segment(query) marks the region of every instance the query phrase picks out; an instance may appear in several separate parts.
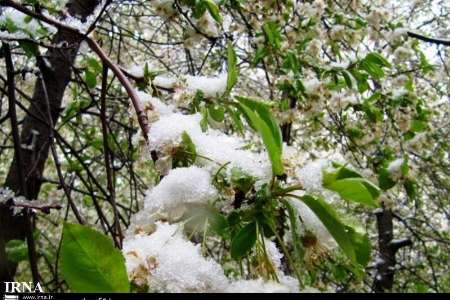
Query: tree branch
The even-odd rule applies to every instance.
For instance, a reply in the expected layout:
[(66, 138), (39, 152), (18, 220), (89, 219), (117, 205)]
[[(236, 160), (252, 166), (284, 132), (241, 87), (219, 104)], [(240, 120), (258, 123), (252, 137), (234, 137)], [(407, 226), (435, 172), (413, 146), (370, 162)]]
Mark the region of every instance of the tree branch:
[(440, 45), (449, 46), (450, 46), (450, 40), (434, 38), (428, 37), (424, 35), (419, 34), (414, 32), (408, 31), (407, 33), (409, 37), (415, 38), (426, 42)]

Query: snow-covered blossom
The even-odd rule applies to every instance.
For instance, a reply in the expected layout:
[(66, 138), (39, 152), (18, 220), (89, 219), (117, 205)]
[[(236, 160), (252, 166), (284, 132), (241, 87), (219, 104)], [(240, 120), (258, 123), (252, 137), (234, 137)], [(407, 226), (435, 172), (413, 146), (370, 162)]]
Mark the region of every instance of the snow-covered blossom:
[(197, 20), (197, 25), (200, 31), (206, 35), (206, 36), (214, 38), (215, 37), (219, 37), (219, 30), (216, 22), (211, 15), (207, 9), (202, 16)]
[(155, 86), (167, 89), (171, 89), (176, 87), (177, 82), (176, 78), (171, 77), (162, 75), (158, 75), (153, 79), (153, 83)]
[(152, 0), (154, 1), (150, 1), (150, 3), (158, 15), (164, 17), (170, 17), (174, 15), (176, 11), (174, 7), (174, 0)]
[(331, 167), (331, 161), (327, 159), (317, 159), (319, 160), (312, 161), (307, 164), (302, 168), (297, 171), (297, 176), (300, 182), (307, 191), (323, 191), (323, 170), (327, 169), (327, 168)]
[(202, 117), (198, 114), (189, 115), (185, 115), (180, 113), (175, 113), (165, 116), (161, 117), (157, 122), (153, 123), (150, 129), (149, 134), (149, 140), (152, 150), (162, 151), (169, 146), (173, 146), (177, 144), (181, 141), (181, 136), (184, 131), (191, 135), (201, 131), (199, 123)]
[(404, 47), (405, 46), (400, 46), (394, 50), (393, 54), (397, 62), (398, 61), (402, 61), (408, 59), (409, 59), (414, 55), (414, 51), (410, 48)]
[(173, 113), (174, 109), (173, 105), (163, 103), (161, 100), (146, 93), (141, 91), (136, 91), (141, 102), (144, 106), (144, 107), (151, 106), (150, 109), (155, 110), (160, 115), (167, 115)]
[(181, 228), (177, 225), (170, 225), (166, 223), (157, 223), (156, 231), (149, 235), (138, 235), (124, 241), (123, 250), (126, 260), (126, 264), (130, 280), (143, 285), (147, 284), (152, 291), (163, 292), (216, 292), (223, 291), (228, 283), (228, 279), (226, 278), (220, 265), (212, 259), (203, 257), (201, 253), (200, 245), (196, 245), (186, 239), (183, 234)]
[(394, 173), (399, 171), (403, 163), (403, 159), (401, 158), (395, 160), (390, 163), (387, 169), (390, 173)]
[(181, 140), (182, 133), (186, 132), (190, 137), (196, 147), (197, 152), (199, 156), (197, 163), (201, 166), (206, 167), (212, 172), (228, 162), (228, 171), (235, 167), (258, 179), (259, 183), (270, 181), (271, 175), (271, 166), (266, 152), (255, 152), (248, 150), (244, 150), (245, 145), (244, 141), (239, 138), (233, 136), (229, 136), (217, 130), (210, 129), (206, 132), (202, 131), (200, 125), (201, 116), (199, 114), (187, 115), (176, 113), (162, 117), (151, 126), (149, 134), (150, 145), (151, 149), (165, 153), (170, 153), (170, 149), (177, 147)]
[(144, 205), (144, 210), (151, 213), (161, 212), (167, 214), (176, 214), (178, 217), (183, 211), (186, 204), (193, 203), (197, 203), (202, 204), (214, 199), (218, 196), (217, 191), (211, 183), (211, 175), (206, 170), (193, 166), (188, 168), (178, 168), (171, 170), (167, 176), (163, 178), (159, 184), (147, 192)]
[(186, 81), (188, 89), (195, 91), (199, 90), (203, 92), (205, 96), (211, 97), (220, 96), (225, 92), (227, 83), (227, 73), (223, 73), (216, 77), (196, 76), (186, 76)]
[(126, 71), (130, 74), (134, 76), (139, 78), (144, 76), (144, 68), (141, 66), (137, 65), (133, 65)]

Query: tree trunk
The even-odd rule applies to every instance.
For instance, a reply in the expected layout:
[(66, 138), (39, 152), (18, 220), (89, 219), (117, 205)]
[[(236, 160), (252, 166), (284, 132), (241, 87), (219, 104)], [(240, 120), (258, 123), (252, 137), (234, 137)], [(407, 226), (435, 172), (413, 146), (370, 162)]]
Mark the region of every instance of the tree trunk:
[[(48, 125), (47, 108), (42, 85), (38, 79), (35, 84), (32, 100), (28, 108), (29, 113), (24, 117), (20, 138), (20, 155), (23, 165), (18, 167), (17, 153), (15, 153), (5, 182), (5, 186), (31, 200), (36, 199), (40, 191), (45, 164), (47, 160), (50, 146), (49, 141), (51, 129)], [(60, 114), (63, 95), (71, 76), (71, 68), (76, 56), (82, 39), (73, 33), (61, 30), (53, 37), (53, 44), (68, 46), (60, 49), (49, 49), (45, 55), (46, 59), (38, 59), (43, 78), (47, 89), (53, 123), (56, 124)], [(12, 216), (10, 209), (0, 205), (0, 283), (13, 280), (17, 265), (6, 260), (5, 244), (12, 239), (24, 239), (26, 235), (26, 220), (22, 215)], [(93, 12), (100, 0), (72, 0), (67, 3), (68, 12), (73, 16), (78, 16), (84, 19)], [(26, 191), (20, 191), (20, 183), (21, 179), (17, 167), (21, 168), (25, 177)], [(4, 288), (2, 283), (0, 290)]]
[(402, 247), (413, 244), (410, 239), (405, 239), (396, 241), (392, 239), (394, 238), (393, 230), (393, 214), (391, 210), (386, 208), (381, 208), (376, 211), (378, 237), (379, 255), (375, 263), (376, 272), (373, 284), (373, 288), (375, 292), (384, 292), (389, 291), (393, 288), (396, 263), (396, 252)]

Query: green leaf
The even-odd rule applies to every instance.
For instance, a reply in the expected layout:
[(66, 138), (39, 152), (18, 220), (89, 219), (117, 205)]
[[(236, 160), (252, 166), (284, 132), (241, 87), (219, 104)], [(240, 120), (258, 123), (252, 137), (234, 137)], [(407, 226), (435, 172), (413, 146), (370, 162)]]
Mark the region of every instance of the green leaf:
[(252, 249), (256, 242), (257, 226), (256, 222), (251, 222), (244, 227), (236, 234), (231, 243), (231, 257), (234, 259), (239, 260), (245, 256)]
[(314, 213), (320, 220), (327, 229), (332, 236), (348, 258), (353, 262), (357, 261), (355, 250), (352, 244), (351, 238), (347, 232), (345, 225), (341, 221), (336, 213), (333, 208), (322, 199), (307, 195), (302, 197), (296, 198), (304, 202)]
[(63, 238), (61, 248), (61, 273), (70, 288), (72, 292), (129, 292), (130, 288), (125, 264), (125, 260), (120, 250), (115, 248), (110, 238), (88, 227), (81, 225), (65, 223), (63, 230)]
[(96, 59), (92, 57), (91, 57), (87, 59), (87, 65), (91, 72), (92, 72), (97, 75), (98, 75), (101, 73), (102, 73), (103, 68), (101, 63)]
[(197, 152), (196, 147), (192, 140), (188, 134), (185, 130), (182, 134), (182, 141), (180, 145), (180, 146), (175, 149), (175, 153), (173, 155), (173, 166), (176, 167), (188, 167), (192, 165), (195, 161), (197, 157)]
[(384, 77), (384, 72), (381, 67), (380, 67), (377, 65), (366, 60), (362, 60), (360, 64), (360, 69), (365, 71), (369, 74), (374, 78), (376, 79), (380, 79)]
[(396, 182), (391, 178), (390, 173), (386, 168), (382, 168), (379, 172), (378, 178), (378, 182), (381, 189), (383, 190), (387, 190), (395, 186)]
[(407, 194), (410, 199), (415, 199), (417, 196), (417, 184), (415, 180), (409, 178), (405, 180), (404, 185), (405, 190)]
[(282, 175), (284, 171), (282, 161), (281, 162), (282, 146), (281, 131), (276, 121), (269, 111), (268, 107), (261, 103), (244, 97), (236, 97), (240, 102), (239, 107), (253, 128), (260, 133), (269, 155), (272, 165), (272, 170), (275, 175)]
[(427, 123), (424, 121), (416, 119), (412, 119), (410, 125), (410, 131), (414, 132), (412, 133), (417, 133), (425, 131), (427, 128)]
[(19, 41), (20, 48), (21, 47), (24, 51), (26, 56), (29, 58), (36, 56), (39, 54), (39, 50), (38, 46), (34, 43), (27, 41)]
[(183, 219), (187, 220), (184, 227), (194, 231), (202, 232), (205, 228), (205, 224), (207, 224), (209, 229), (216, 234), (221, 236), (225, 234), (228, 227), (228, 222), (226, 218), (221, 214), (219, 210), (212, 206), (208, 205), (192, 205), (186, 212)]
[(222, 22), (222, 17), (221, 17), (219, 8), (216, 3), (212, 0), (203, 0), (203, 1), (205, 4), (207, 9), (211, 15), (214, 19), (216, 21), (220, 23)]
[(281, 46), (282, 37), (281, 36), (280, 29), (278, 24), (272, 21), (269, 21), (263, 25), (263, 31), (265, 35), (267, 42), (275, 49), (279, 49)]
[(370, 52), (365, 58), (365, 60), (371, 63), (378, 65), (382, 67), (391, 67), (391, 65), (383, 56), (376, 52)]
[(379, 196), (379, 192), (376, 186), (375, 186), (366, 180), (362, 178), (344, 178), (346, 179), (337, 180), (325, 186), (328, 189), (337, 192), (344, 200), (349, 201), (365, 204), (369, 206), (376, 207), (377, 205), (375, 199)]
[(255, 66), (259, 64), (269, 53), (266, 47), (261, 47), (256, 50), (255, 55), (252, 61), (252, 65)]
[(215, 105), (210, 105), (209, 104), (208, 109), (209, 114), (213, 120), (217, 122), (221, 122), (224, 120), (225, 114), (225, 110), (223, 106)]
[(342, 74), (343, 76), (346, 84), (349, 89), (350, 89), (354, 86), (353, 85), (350, 73), (348, 71), (344, 70), (343, 69)]
[(7, 259), (12, 262), (17, 263), (24, 261), (28, 259), (28, 249), (26, 241), (22, 240), (11, 240), (6, 243), (5, 248)]
[(227, 62), (228, 66), (227, 85), (227, 92), (229, 93), (237, 82), (238, 73), (237, 68), (237, 61), (236, 54), (233, 47), (232, 43), (229, 43), (227, 49)]
[(255, 182), (255, 178), (243, 172), (241, 169), (237, 168), (232, 168), (231, 173), (231, 182), (234, 187), (244, 193), (247, 193), (253, 186)]
[(298, 215), (295, 210), (292, 206), (288, 201), (284, 201), (288, 214), (290, 225), (293, 244), (294, 253), (294, 257), (297, 263), (301, 262), (304, 256), (304, 250), (303, 245), (301, 240), (299, 224), (298, 223)]
[(344, 200), (356, 202), (368, 205), (374, 207), (378, 206), (375, 200), (380, 196), (380, 192), (378, 187), (362, 177), (359, 173), (346, 167), (346, 166), (333, 162), (333, 167), (338, 169), (332, 172), (323, 171), (323, 178), (322, 182), (324, 187), (330, 190), (337, 192)]
[(84, 75), (86, 85), (91, 89), (95, 88), (97, 84), (97, 78), (96, 80), (97, 75), (90, 70), (88, 69), (86, 70), (85, 71), (85, 77)]
[(369, 262), (371, 257), (371, 246), (370, 241), (367, 234), (363, 234), (357, 231), (352, 227), (351, 226), (347, 226), (346, 228), (349, 236), (352, 242), (353, 246), (355, 250), (356, 258), (357, 261), (360, 265), (365, 267)]

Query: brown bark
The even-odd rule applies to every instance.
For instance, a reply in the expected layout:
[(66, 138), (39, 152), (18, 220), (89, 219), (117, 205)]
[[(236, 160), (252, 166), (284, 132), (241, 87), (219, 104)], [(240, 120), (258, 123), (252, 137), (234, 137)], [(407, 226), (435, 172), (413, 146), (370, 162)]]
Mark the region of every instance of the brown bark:
[[(65, 30), (58, 30), (53, 39), (53, 44), (68, 46), (60, 49), (49, 49), (45, 55), (46, 59), (38, 59), (39, 65), (47, 90), (50, 107), (52, 122), (49, 122), (47, 115), (47, 108), (43, 87), (38, 80), (35, 85), (32, 100), (28, 108), (29, 113), (25, 116), (21, 130), (20, 141), (21, 145), (20, 154), (26, 187), (25, 191), (20, 191), (20, 183), (22, 179), (18, 171), (18, 152), (14, 155), (5, 184), (9, 188), (31, 200), (36, 199), (40, 191), (45, 164), (47, 160), (50, 146), (49, 139), (52, 129), (47, 125), (51, 123), (56, 124), (61, 112), (61, 105), (64, 92), (70, 80), (71, 68), (77, 54), (82, 38), (81, 36)], [(17, 265), (6, 260), (5, 244), (12, 239), (24, 239), (27, 231), (26, 220), (23, 216), (12, 216), (10, 209), (4, 206), (0, 206), (0, 283), (13, 280)], [(68, 10), (70, 14), (85, 18), (92, 13), (99, 0), (71, 0), (68, 4)], [(42, 119), (37, 121), (36, 116)]]
[(374, 292), (385, 292), (389, 291), (393, 288), (396, 263), (396, 252), (402, 247), (407, 246), (412, 244), (411, 240), (407, 239), (395, 241), (393, 231), (393, 214), (391, 210), (386, 208), (383, 208), (376, 211), (378, 238), (379, 256), (375, 264), (376, 271), (373, 286)]

